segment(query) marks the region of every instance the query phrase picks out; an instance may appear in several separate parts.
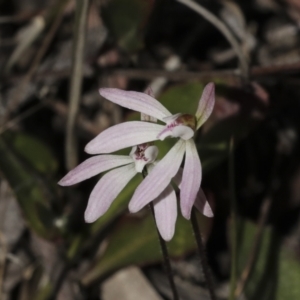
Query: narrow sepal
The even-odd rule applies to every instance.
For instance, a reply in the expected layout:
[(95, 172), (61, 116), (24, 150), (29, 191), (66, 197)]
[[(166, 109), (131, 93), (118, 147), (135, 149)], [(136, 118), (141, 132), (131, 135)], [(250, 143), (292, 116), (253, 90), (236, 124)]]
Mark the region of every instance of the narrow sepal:
[(140, 112), (153, 117), (161, 121), (164, 117), (171, 115), (171, 113), (158, 101), (152, 97), (145, 93), (138, 92), (132, 91), (125, 91), (120, 89), (110, 88), (103, 88), (99, 90), (100, 95), (109, 100), (119, 105), (127, 108), (133, 110)]
[(174, 235), (177, 216), (177, 206), (176, 195), (174, 190), (171, 185), (168, 185), (166, 189), (154, 200), (154, 208), (156, 224), (162, 238), (166, 241), (170, 241)]
[(124, 148), (130, 147), (152, 141), (157, 140), (157, 136), (160, 131), (165, 127), (158, 124), (146, 122), (138, 121), (132, 121), (115, 125), (109, 128), (102, 132), (85, 146), (85, 151), (90, 154), (94, 154), (109, 153), (117, 151)]
[(79, 165), (64, 176), (58, 183), (59, 185), (64, 186), (74, 185), (75, 184), (92, 177), (100, 173), (116, 167), (128, 164), (133, 162), (132, 158), (128, 156), (112, 155), (99, 155), (90, 158), (86, 160)]
[(210, 83), (205, 86), (205, 87), (202, 94), (201, 99), (200, 97), (198, 108), (196, 113), (197, 123), (197, 129), (200, 128), (207, 119), (208, 119), (212, 112), (215, 104), (215, 87), (214, 83)]
[(194, 204), (194, 205), (198, 210), (200, 212), (207, 217), (211, 217), (210, 218), (214, 216), (213, 212), (202, 189), (200, 187), (200, 189), (197, 195), (196, 200)]
[(198, 191), (199, 191), (202, 177), (202, 172), (200, 160), (194, 141), (192, 139), (186, 142), (186, 154), (180, 189), (180, 203), (182, 215), (187, 219), (190, 219), (191, 210), (195, 202)]
[(112, 203), (118, 195), (128, 183), (132, 179), (136, 173), (135, 167), (133, 163), (128, 165), (115, 169), (105, 174), (99, 181), (94, 188), (89, 198), (87, 208), (85, 212), (85, 222), (90, 223), (96, 221), (100, 217), (107, 211)]

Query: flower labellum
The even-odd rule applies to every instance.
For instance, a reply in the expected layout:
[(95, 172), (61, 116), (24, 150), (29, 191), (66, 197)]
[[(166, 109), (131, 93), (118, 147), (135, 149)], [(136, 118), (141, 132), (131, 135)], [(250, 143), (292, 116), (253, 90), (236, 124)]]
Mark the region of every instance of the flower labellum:
[(146, 143), (133, 147), (130, 153), (130, 157), (134, 160), (135, 164), (136, 171), (141, 174), (146, 164), (149, 164), (154, 162), (158, 154), (158, 148), (155, 146), (148, 143)]

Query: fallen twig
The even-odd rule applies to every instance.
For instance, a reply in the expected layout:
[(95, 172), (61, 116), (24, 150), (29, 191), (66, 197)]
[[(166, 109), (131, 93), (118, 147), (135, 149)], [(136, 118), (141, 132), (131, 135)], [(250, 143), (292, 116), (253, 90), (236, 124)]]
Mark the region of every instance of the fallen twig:
[(69, 98), (69, 107), (66, 134), (65, 154), (66, 158), (66, 168), (69, 170), (75, 167), (77, 164), (78, 157), (77, 156), (77, 145), (75, 131), (75, 127), (76, 119), (78, 112), (79, 104), (81, 93), (82, 82), (83, 68), (83, 63), (84, 43), (85, 39), (86, 23), (88, 8), (89, 0), (76, 0), (76, 9), (75, 24), (74, 35), (72, 65), (72, 70), (70, 87)]

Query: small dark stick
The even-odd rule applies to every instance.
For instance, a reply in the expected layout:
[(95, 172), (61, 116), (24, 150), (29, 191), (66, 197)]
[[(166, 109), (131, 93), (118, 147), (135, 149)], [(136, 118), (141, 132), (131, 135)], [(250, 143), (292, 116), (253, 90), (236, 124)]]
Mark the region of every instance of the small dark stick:
[(216, 300), (216, 296), (215, 296), (213, 280), (210, 272), (208, 263), (205, 251), (203, 242), (201, 236), (200, 230), (198, 225), (197, 218), (196, 214), (194, 209), (192, 209), (191, 216), (191, 222), (195, 237), (198, 248), (198, 252), (201, 262), (205, 279), (206, 279), (207, 286), (211, 300)]

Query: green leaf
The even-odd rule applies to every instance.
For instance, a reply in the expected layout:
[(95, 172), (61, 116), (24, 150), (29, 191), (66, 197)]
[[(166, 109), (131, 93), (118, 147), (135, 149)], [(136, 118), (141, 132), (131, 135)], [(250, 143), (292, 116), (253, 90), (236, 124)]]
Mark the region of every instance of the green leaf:
[[(87, 286), (98, 280), (103, 279), (115, 271), (123, 267), (134, 264), (143, 265), (163, 260), (159, 246), (159, 242), (156, 229), (152, 215), (149, 214), (145, 219), (126, 218), (115, 230), (111, 235), (106, 249), (104, 253), (82, 279), (82, 283)], [(169, 251), (170, 257), (178, 257), (194, 250), (196, 246), (194, 240), (191, 227), (190, 222), (179, 216), (176, 225), (176, 232), (171, 242), (167, 243)], [(206, 228), (203, 217), (201, 222), (204, 228)]]
[(82, 245), (83, 241), (89, 238), (91, 240), (96, 235), (100, 232), (104, 230), (112, 223), (121, 215), (127, 210), (128, 204), (137, 186), (141, 183), (142, 179), (141, 174), (137, 174), (126, 186), (117, 197), (112, 204), (106, 213), (95, 222), (93, 224), (89, 225), (88, 232), (82, 232), (78, 235), (74, 236), (68, 250), (67, 255), (69, 260), (75, 259), (80, 253), (83, 250)]
[(193, 83), (189, 83), (178, 85), (173, 86), (165, 91), (158, 99), (165, 107), (169, 109), (172, 114), (181, 113), (186, 113), (190, 114), (195, 115), (198, 105), (204, 86), (202, 83), (195, 82)]
[[(300, 263), (292, 253), (283, 246), (281, 244), (281, 239), (274, 229), (269, 227), (264, 230), (260, 246), (259, 252), (245, 289), (247, 299), (252, 300), (256, 299), (265, 300), (271, 300), (300, 299)], [(239, 253), (238, 260), (240, 272), (241, 272), (245, 264), (252, 246), (255, 233), (257, 229), (256, 225), (248, 221), (244, 221), (239, 227), (242, 228), (241, 237), (239, 244)]]
[[(259, 284), (262, 281), (264, 273), (266, 261), (266, 258), (268, 254), (268, 246), (271, 240), (271, 228), (265, 229), (262, 237), (260, 246), (259, 253), (255, 261), (255, 265), (252, 272), (249, 277), (248, 283), (246, 286), (246, 294), (252, 299), (251, 295), (255, 295), (258, 291), (261, 293), (260, 296), (264, 293), (264, 291), (260, 291)], [(239, 224), (238, 228), (242, 228), (241, 232), (239, 233), (240, 239), (238, 242), (238, 266), (240, 273), (245, 265), (248, 258), (250, 254), (250, 250), (252, 249), (253, 241), (257, 228), (255, 224), (244, 220)], [(260, 297), (259, 297), (259, 299), (265, 299)], [(275, 248), (274, 251), (278, 251)]]
[(28, 224), (36, 233), (45, 238), (53, 238), (57, 233), (54, 224), (55, 216), (51, 209), (50, 204), (51, 200), (50, 197), (53, 196), (49, 190), (47, 185), (41, 179), (39, 174), (29, 167), (23, 158), (27, 156), (25, 154), (22, 158), (14, 148), (14, 147), (6, 142), (3, 136), (0, 139), (0, 169), (9, 183), (15, 194), (18, 202), (23, 212), (25, 218)]
[(297, 260), (295, 254), (291, 253), (287, 250), (283, 250), (280, 255), (280, 264), (278, 272), (280, 279), (278, 283), (277, 295), (276, 300), (295, 299), (300, 299), (300, 285), (299, 287), (300, 279), (300, 266), (299, 257)]
[(202, 136), (197, 140), (197, 146), (201, 160), (202, 164), (203, 172), (208, 172), (217, 166), (225, 159), (228, 158), (229, 146), (230, 137), (234, 136), (237, 143), (249, 134), (250, 130), (254, 128), (258, 121), (250, 118), (235, 116), (223, 120), (219, 122), (210, 130)]
[(119, 46), (124, 50), (130, 52), (140, 50), (143, 46), (144, 28), (147, 23), (150, 14), (152, 10), (154, 1), (152, 0), (145, 1), (143, 0), (111, 0), (106, 3), (102, 8), (102, 15), (105, 23), (111, 33), (117, 41)]
[(33, 137), (24, 133), (15, 133), (11, 134), (7, 137), (9, 142), (10, 146), (20, 158), (24, 159), (28, 163), (37, 171), (46, 174), (52, 174), (56, 172), (58, 168), (58, 162), (49, 149), (49, 148), (40, 141)]

